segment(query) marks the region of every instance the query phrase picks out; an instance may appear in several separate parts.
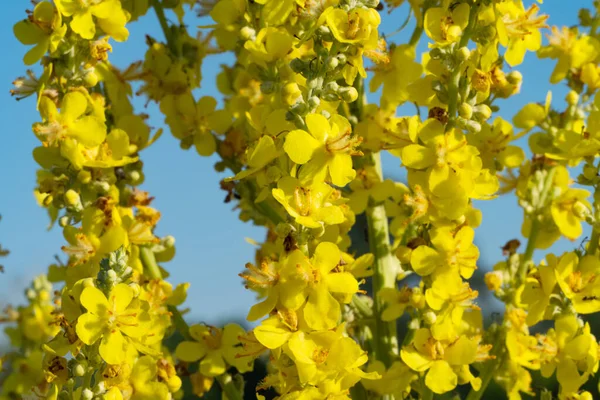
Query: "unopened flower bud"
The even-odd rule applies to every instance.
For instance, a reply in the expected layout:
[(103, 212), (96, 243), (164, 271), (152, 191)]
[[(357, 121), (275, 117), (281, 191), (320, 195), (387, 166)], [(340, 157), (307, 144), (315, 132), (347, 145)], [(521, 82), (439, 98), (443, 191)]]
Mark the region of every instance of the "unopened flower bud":
[(473, 112), (473, 108), (470, 104), (466, 103), (463, 103), (459, 106), (458, 111), (459, 115), (463, 118), (469, 120), (472, 118)]
[(484, 104), (481, 104), (474, 107), (473, 110), (474, 113), (477, 118), (484, 121), (489, 119), (490, 118), (492, 114), (492, 110), (491, 109), (488, 105)]
[(138, 297), (139, 296), (141, 292), (141, 288), (140, 285), (134, 282), (132, 283), (129, 284), (129, 285), (133, 290), (134, 294), (134, 298)]
[(263, 94), (270, 94), (274, 92), (276, 87), (275, 83), (271, 81), (264, 81), (266, 82), (262, 82), (260, 86), (260, 89)]
[(245, 26), (240, 29), (239, 34), (240, 32), (240, 38), (243, 40), (255, 40), (256, 35), (256, 31), (252, 27), (246, 26)]
[(164, 237), (162, 241), (163, 246), (166, 248), (170, 248), (174, 247), (175, 243), (175, 238), (171, 235), (167, 235), (169, 236)]
[(584, 219), (590, 214), (590, 210), (589, 209), (584, 203), (580, 201), (576, 201), (573, 206), (573, 211), (576, 217), (580, 219)]
[(467, 46), (462, 46), (456, 53), (456, 57), (459, 62), (465, 61), (469, 58), (471, 53)]
[(308, 104), (309, 108), (313, 109), (318, 107), (320, 105), (320, 101), (319, 97), (315, 96), (313, 96), (308, 99)]
[(89, 88), (96, 86), (99, 80), (99, 76), (95, 73), (94, 69), (92, 69), (87, 71), (86, 72), (83, 77), (83, 81), (85, 86)]
[(109, 282), (113, 282), (117, 281), (118, 278), (117, 273), (113, 270), (108, 270), (107, 272), (106, 270), (106, 275)]
[(485, 283), (489, 291), (496, 291), (501, 288), (503, 282), (502, 281), (502, 276), (500, 272), (498, 271), (494, 271), (486, 274), (484, 278)]
[(305, 62), (298, 58), (296, 58), (290, 61), (290, 68), (296, 73), (301, 73), (305, 70), (307, 66)]
[(59, 226), (60, 226), (64, 228), (64, 226), (65, 228), (68, 224), (69, 226), (70, 218), (69, 216), (63, 216), (58, 219)]
[(430, 50), (429, 54), (431, 58), (432, 59), (436, 60), (441, 58), (443, 55), (443, 53), (440, 48), (439, 48), (436, 47), (431, 50)]
[(578, 103), (579, 99), (579, 95), (576, 91), (572, 90), (567, 94), (567, 95), (565, 99), (568, 105), (574, 106)]
[(436, 322), (437, 318), (436, 314), (433, 311), (429, 310), (423, 314), (423, 319), (425, 323), (425, 324), (430, 325), (434, 324)]
[(340, 88), (338, 84), (335, 82), (334, 81), (327, 83), (325, 86), (325, 91), (330, 92), (337, 93)]
[(90, 171), (86, 170), (81, 170), (77, 175), (77, 179), (82, 183), (86, 184), (90, 182), (91, 180), (91, 175)]
[(594, 180), (598, 175), (598, 169), (592, 165), (585, 165), (583, 168), (583, 175), (586, 179), (590, 180)]
[(522, 82), (523, 78), (522, 74), (518, 71), (515, 70), (508, 73), (506, 76), (507, 81), (513, 85), (520, 85)]
[(85, 369), (83, 365), (79, 363), (75, 365), (75, 366), (73, 369), (73, 375), (77, 377), (81, 377), (85, 375)]
[(472, 121), (467, 121), (466, 126), (467, 130), (472, 133), (478, 133), (480, 132), (482, 128), (480, 123), (470, 120)]
[(338, 60), (340, 65), (342, 66), (346, 64), (347, 62), (347, 56), (343, 53), (341, 53), (336, 56), (336, 57)]
[(84, 400), (92, 400), (92, 399), (94, 395), (92, 391), (88, 388), (85, 388), (81, 393), (81, 399)]
[(346, 87), (340, 88), (339, 92), (338, 92), (344, 102), (348, 103), (352, 103), (358, 99), (358, 92), (356, 88), (349, 86), (351, 87)]
[(331, 71), (331, 70), (335, 70), (339, 65), (339, 59), (336, 57), (332, 57), (334, 58), (330, 58), (327, 63), (327, 69)]
[(72, 189), (69, 189), (64, 195), (64, 199), (66, 204), (70, 206), (75, 206), (80, 204), (80, 197), (78, 193)]

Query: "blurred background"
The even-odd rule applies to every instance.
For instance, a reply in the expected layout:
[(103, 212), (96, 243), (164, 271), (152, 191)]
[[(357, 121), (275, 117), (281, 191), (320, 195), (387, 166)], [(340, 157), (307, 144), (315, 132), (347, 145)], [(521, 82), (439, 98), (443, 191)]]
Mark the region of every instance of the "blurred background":
[[(147, 181), (140, 187), (155, 197), (153, 205), (163, 214), (157, 230), (158, 235), (173, 235), (176, 239), (177, 256), (165, 266), (171, 274), (171, 283), (190, 282), (189, 296), (185, 306), (191, 309), (186, 318), (190, 321), (219, 325), (227, 321), (243, 322), (249, 308), (256, 298), (244, 288), (238, 275), (245, 263), (254, 260), (254, 248), (245, 238), (263, 241), (264, 229), (239, 221), (232, 205), (224, 203), (225, 193), (219, 189), (219, 181), (225, 177), (212, 169), (217, 157), (202, 158), (194, 151), (181, 150), (177, 141), (167, 131), (157, 143), (141, 153)], [(23, 292), (33, 277), (43, 273), (54, 260), (64, 242), (59, 228), (47, 229), (49, 221), (45, 211), (37, 205), (33, 195), (37, 167), (31, 155), (32, 149), (39, 144), (31, 131), (31, 124), (40, 120), (32, 97), (17, 103), (9, 94), (14, 79), (25, 74), (26, 68), (20, 60), (27, 50), (13, 36), (12, 25), (26, 17), (25, 10), (33, 8), (29, 0), (3, 1), (0, 17), (3, 57), (0, 67), (0, 121), (2, 125), (2, 144), (0, 148), (0, 169), (2, 176), (2, 195), (0, 199), (0, 244), (10, 250), (10, 255), (1, 260), (6, 270), (0, 277), (0, 307), (24, 301)], [(483, 224), (477, 229), (476, 242), (480, 249), (479, 273), (472, 284), (481, 290), (480, 304), (490, 319), (494, 312), (501, 312), (500, 305), (487, 295), (482, 281), (483, 273), (503, 258), (501, 248), (510, 239), (524, 240), (521, 235), (522, 212), (513, 195), (507, 195), (488, 202), (479, 201), (476, 206), (483, 211)], [(549, 78), (556, 61), (536, 59), (535, 54), (528, 53), (525, 62), (516, 68), (524, 77), (521, 94), (497, 103), (501, 108), (498, 115), (508, 120), (524, 105), (531, 102), (543, 103), (549, 89), (553, 92), (553, 107), (564, 108), (564, 98), (568, 90), (564, 85), (550, 85)], [(129, 25), (130, 37), (126, 43), (113, 43), (114, 53), (110, 55), (111, 62), (120, 68), (143, 58), (146, 50), (145, 35), (164, 40), (154, 13), (150, 11), (143, 19)], [(542, 13), (550, 15), (548, 25), (567, 26), (576, 25), (579, 8), (593, 8), (592, 0), (548, 0), (540, 6)], [(388, 9), (383, 9), (381, 30), (389, 42), (406, 43), (414, 26), (414, 19), (400, 32), (396, 32), (408, 15), (408, 3), (388, 14)], [(208, 57), (204, 62), (202, 88), (195, 94), (219, 97), (214, 83), (221, 64), (232, 64), (233, 58), (229, 53)], [(163, 127), (162, 118), (154, 104), (145, 105), (145, 99), (135, 99), (137, 110), (151, 115), (150, 124), (155, 128)], [(384, 172), (387, 177), (402, 181), (405, 177), (398, 159), (384, 155)], [(589, 227), (579, 242), (560, 241), (549, 250), (559, 254), (580, 245), (589, 232)], [(185, 21), (192, 33), (198, 25), (210, 23), (196, 18), (191, 11)], [(414, 105), (400, 107), (398, 115), (414, 115)], [(370, 93), (369, 102), (378, 102), (379, 93)], [(418, 54), (426, 51), (425, 37), (418, 50)], [(537, 262), (545, 255), (538, 251), (534, 256)], [(536, 385), (552, 385), (545, 381), (537, 381)], [(534, 1), (524, 0), (526, 8)], [(526, 139), (517, 144), (527, 146)], [(7, 343), (2, 336), (0, 345)], [(167, 15), (174, 21), (174, 15)]]

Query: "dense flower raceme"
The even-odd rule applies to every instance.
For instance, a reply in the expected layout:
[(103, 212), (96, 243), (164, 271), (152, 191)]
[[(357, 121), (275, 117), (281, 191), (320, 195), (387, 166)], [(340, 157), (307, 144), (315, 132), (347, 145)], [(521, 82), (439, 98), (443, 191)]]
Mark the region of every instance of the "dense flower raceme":
[[(259, 399), (269, 390), (281, 399), (430, 398), (467, 385), (469, 399), (480, 399), (493, 379), (514, 399), (534, 392), (530, 370), (557, 377), (559, 399), (591, 399), (592, 395), (581, 388), (598, 369), (598, 341), (580, 316), (600, 312), (599, 205), (600, 99), (600, 44), (596, 29), (600, 19), (593, 11), (582, 10), (579, 28), (548, 27), (542, 5), (513, 0), (408, 1), (416, 26), (409, 43), (388, 44), (379, 29), (384, 14), (378, 0), (217, 0), (205, 1), (177, 0), (40, 0), (14, 28), (15, 37), (26, 46), (25, 65), (40, 64), (41, 69), (15, 81), (14, 96), (35, 97), (40, 116), (31, 127), (40, 144), (32, 153), (39, 167), (35, 197), (64, 235), (64, 258), (31, 283), (24, 306), (6, 309), (2, 319), (14, 350), (2, 358), (0, 399), (39, 397), (51, 399), (180, 399), (188, 388), (201, 397), (217, 382), (225, 399), (242, 399), (243, 378), (260, 356), (269, 361), (268, 373), (255, 389)], [(219, 155), (215, 169), (228, 175), (220, 184), (228, 202), (235, 203), (239, 218), (266, 227), (267, 235), (240, 276), (257, 297), (246, 318), (257, 326), (248, 332), (238, 325), (187, 325), (178, 308), (185, 300), (188, 283), (173, 287), (161, 265), (175, 257), (174, 238), (153, 233), (162, 214), (151, 206), (153, 198), (137, 187), (144, 182), (143, 150), (156, 142), (163, 130), (153, 130), (132, 105), (134, 95), (157, 104), (171, 133), (185, 150), (194, 147), (200, 156)], [(523, 254), (516, 239), (503, 246), (505, 259), (484, 277), (487, 286), (506, 306), (504, 317), (485, 330), (477, 292), (470, 286), (480, 259), (474, 237), (483, 217), (473, 200), (487, 200), (514, 191), (524, 212), (521, 234), (529, 239)], [(518, 95), (523, 78), (516, 68), (531, 51), (557, 62), (549, 81), (569, 85), (565, 111), (553, 107), (550, 93), (543, 102), (525, 105), (510, 121), (497, 116), (498, 100)], [(156, 13), (166, 41), (148, 35), (144, 59), (122, 70), (109, 63), (109, 54), (130, 36), (128, 25), (152, 9)], [(204, 58), (229, 51), (236, 62), (222, 66), (215, 83), (221, 95), (200, 92)], [(534, 249), (546, 249), (561, 238), (579, 241), (587, 225), (593, 229), (588, 243), (562, 255), (546, 254), (539, 263), (533, 262)], [(388, 152), (407, 173), (406, 185), (383, 177), (380, 152)], [(397, 116), (397, 107), (414, 102), (421, 115)], [(362, 233), (356, 221), (366, 221), (365, 235), (370, 251), (357, 254)], [(365, 91), (382, 89), (379, 104), (366, 104)], [(202, 19), (197, 34), (187, 21), (194, 10)], [(408, 317), (405, 338), (398, 337), (397, 320)], [(529, 329), (546, 320), (552, 328), (534, 335)], [(390, 11), (404, 1), (386, 1)], [(518, 146), (526, 136), (530, 152)], [(420, 40), (429, 46), (418, 55)]]

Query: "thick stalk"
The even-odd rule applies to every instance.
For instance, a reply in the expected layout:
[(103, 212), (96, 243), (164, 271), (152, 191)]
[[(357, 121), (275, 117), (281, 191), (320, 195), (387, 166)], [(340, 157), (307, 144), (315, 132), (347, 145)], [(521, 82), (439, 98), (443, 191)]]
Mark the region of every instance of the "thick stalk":
[(159, 0), (151, 0), (151, 5), (154, 9), (158, 20), (165, 37), (168, 46), (173, 54), (177, 54), (173, 41), (171, 37), (171, 31), (166, 18), (163, 7)]
[[(397, 261), (390, 249), (390, 243), (388, 221), (384, 204), (369, 206), (366, 212), (368, 227), (368, 240), (371, 252), (375, 258), (374, 274), (372, 279), (374, 303), (375, 325), (374, 345), (376, 358), (381, 361), (388, 367), (398, 355), (398, 342), (395, 322), (384, 322), (381, 318), (384, 304), (378, 295), (379, 291), (384, 288), (396, 288)], [(381, 180), (383, 179), (382, 172), (380, 154), (375, 152), (372, 156), (375, 168)]]

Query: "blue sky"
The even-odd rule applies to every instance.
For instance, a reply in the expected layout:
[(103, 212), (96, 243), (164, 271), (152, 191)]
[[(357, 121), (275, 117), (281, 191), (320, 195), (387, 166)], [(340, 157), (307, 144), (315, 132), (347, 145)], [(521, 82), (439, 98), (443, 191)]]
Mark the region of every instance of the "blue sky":
[[(255, 296), (244, 288), (238, 275), (246, 262), (254, 260), (254, 248), (244, 240), (247, 236), (261, 242), (264, 236), (264, 230), (239, 221), (231, 205), (222, 203), (226, 194), (219, 189), (220, 176), (213, 169), (216, 157), (202, 158), (194, 151), (182, 151), (176, 141), (166, 132), (155, 145), (142, 153), (146, 180), (142, 187), (156, 197), (153, 205), (163, 213), (156, 233), (176, 236), (177, 254), (174, 260), (164, 265), (172, 274), (170, 282), (192, 282), (186, 306), (192, 307), (190, 318), (216, 324), (230, 318), (243, 319)], [(44, 273), (64, 243), (59, 227), (47, 231), (48, 219), (45, 211), (37, 205), (32, 194), (37, 167), (30, 153), (38, 143), (31, 131), (31, 124), (39, 120), (33, 98), (17, 102), (8, 95), (14, 78), (24, 75), (26, 68), (20, 61), (26, 50), (12, 35), (12, 25), (25, 16), (24, 10), (32, 7), (29, 0), (12, 0), (6, 2), (0, 15), (0, 27), (5, 61), (0, 64), (0, 120), (2, 124), (3, 144), (0, 148), (0, 166), (3, 194), (0, 198), (0, 243), (11, 251), (10, 256), (1, 260), (7, 270), (0, 278), (0, 306), (23, 301), (22, 292), (34, 276)], [(489, 202), (478, 202), (485, 218), (476, 238), (482, 254), (480, 265), (490, 266), (501, 259), (500, 247), (509, 240), (519, 236), (522, 213), (513, 196), (505, 196)], [(566, 89), (561, 86), (551, 87), (548, 80), (555, 61), (539, 60), (529, 53), (525, 63), (517, 68), (525, 76), (521, 94), (502, 104), (500, 115), (508, 119), (523, 105), (530, 102), (543, 102), (548, 90), (553, 89), (555, 106), (562, 105)], [(110, 56), (112, 63), (122, 67), (143, 57), (146, 47), (144, 37), (146, 33), (157, 38), (163, 38), (155, 16), (151, 11), (147, 16), (129, 26), (131, 34), (127, 43), (113, 43), (114, 53)], [(549, 25), (572, 25), (576, 23), (578, 7), (592, 7), (592, 0), (571, 1), (547, 0), (540, 8), (550, 15)], [(219, 65), (232, 61), (228, 55), (219, 55), (205, 61), (203, 83), (198, 95), (218, 95), (214, 84)], [(407, 16), (406, 4), (388, 17), (384, 11), (382, 31), (387, 34), (395, 31)], [(384, 156), (384, 168), (387, 176), (402, 177), (399, 160)], [(149, 106), (144, 112), (151, 114), (151, 126), (162, 127), (162, 120), (155, 107)], [(412, 31), (411, 23), (403, 32), (392, 37), (390, 41), (405, 42)], [(561, 252), (580, 244), (563, 241), (552, 249)], [(144, 107), (144, 101), (137, 101), (138, 111)], [(190, 25), (195, 26), (199, 22), (190, 20)], [(405, 112), (410, 113), (414, 109), (406, 108)]]

